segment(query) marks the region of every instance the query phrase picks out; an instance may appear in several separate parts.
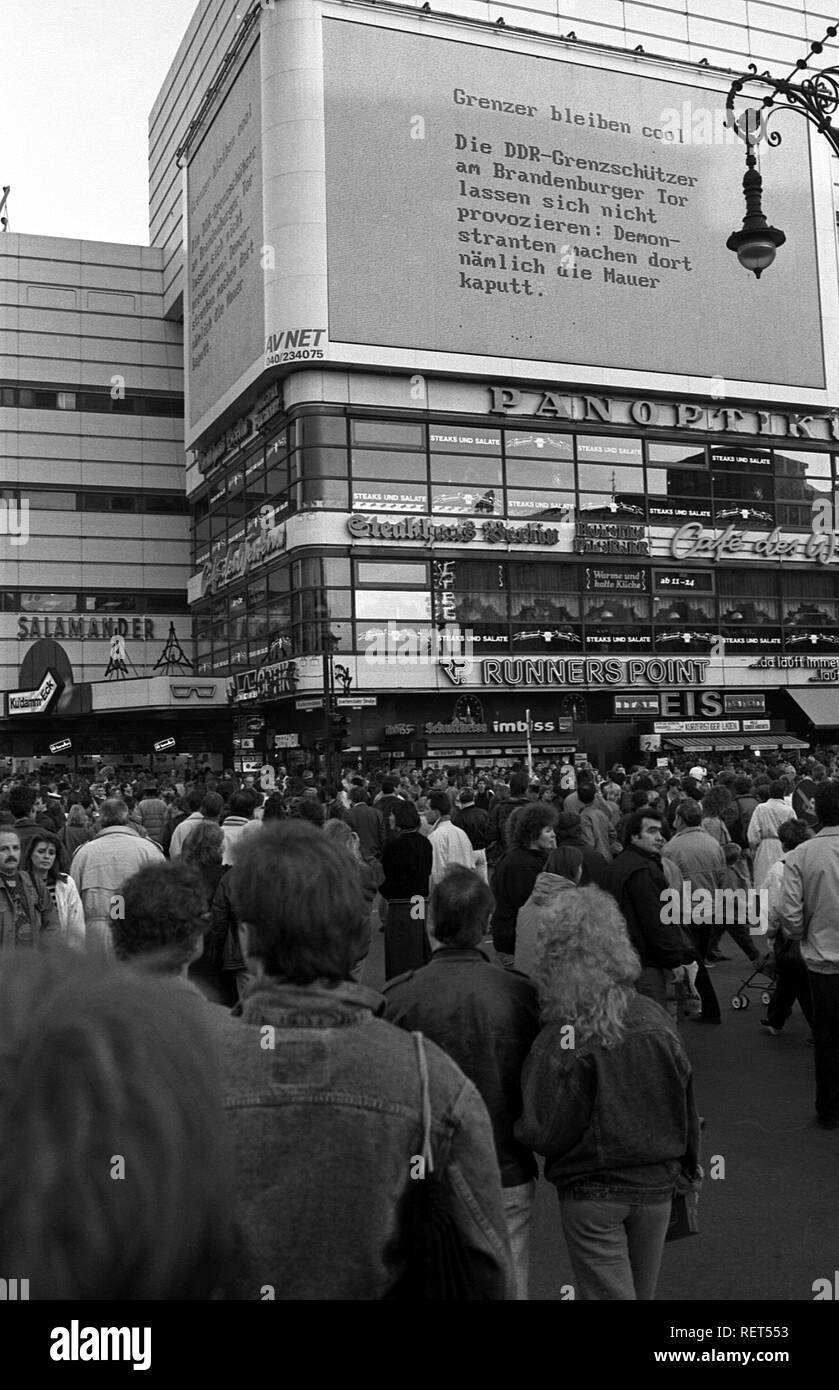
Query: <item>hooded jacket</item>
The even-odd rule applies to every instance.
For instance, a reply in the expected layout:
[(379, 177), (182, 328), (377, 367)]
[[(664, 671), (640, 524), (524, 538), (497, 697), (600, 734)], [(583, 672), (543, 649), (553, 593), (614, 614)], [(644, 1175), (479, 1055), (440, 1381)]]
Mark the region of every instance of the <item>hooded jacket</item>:
[(566, 877), (545, 870), (538, 875), (529, 898), (519, 911), (516, 926), (514, 969), (528, 976), (533, 976), (536, 957), (537, 933), (539, 922), (540, 909), (552, 902), (561, 891), (577, 886)]

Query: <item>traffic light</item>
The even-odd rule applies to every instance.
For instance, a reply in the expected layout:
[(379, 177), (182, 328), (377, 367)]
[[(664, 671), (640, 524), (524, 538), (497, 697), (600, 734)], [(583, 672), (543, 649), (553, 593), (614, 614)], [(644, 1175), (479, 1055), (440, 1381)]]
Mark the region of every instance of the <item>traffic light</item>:
[(350, 747), (350, 742), (347, 716), (339, 711), (331, 711), (329, 719), (329, 741), (338, 752)]

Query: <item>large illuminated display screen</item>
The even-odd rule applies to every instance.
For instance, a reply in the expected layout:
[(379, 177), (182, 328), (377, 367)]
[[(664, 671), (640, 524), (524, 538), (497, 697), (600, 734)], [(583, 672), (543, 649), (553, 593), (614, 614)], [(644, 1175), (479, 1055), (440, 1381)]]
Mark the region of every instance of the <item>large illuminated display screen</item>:
[(779, 150), (761, 145), (768, 219), (786, 231), (787, 243), (762, 282), (747, 273), (724, 244), (743, 217), (744, 146), (723, 125), (724, 95), (715, 89), (469, 43), (326, 18), (324, 32), (329, 338), (340, 342), (817, 388), (825, 388), (811, 172), (805, 122), (788, 117)]
[(186, 357), (190, 425), (194, 426), (253, 363), (262, 357), (264, 342), (264, 290), (260, 259), (262, 241), (262, 152), (259, 45), (255, 46), (190, 161), (187, 176), (188, 227), (189, 329)]

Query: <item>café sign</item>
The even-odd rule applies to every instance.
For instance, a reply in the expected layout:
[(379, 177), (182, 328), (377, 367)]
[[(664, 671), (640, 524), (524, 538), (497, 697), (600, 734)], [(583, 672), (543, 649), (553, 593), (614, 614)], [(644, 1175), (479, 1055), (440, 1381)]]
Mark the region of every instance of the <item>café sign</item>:
[(737, 558), (758, 557), (763, 560), (778, 560), (790, 558), (825, 564), (833, 563), (837, 553), (837, 536), (831, 531), (815, 531), (802, 535), (788, 536), (777, 527), (768, 533), (749, 535), (732, 524), (720, 533), (706, 531), (700, 522), (689, 522), (679, 528), (671, 538), (670, 551), (673, 558), (679, 560), (696, 558), (711, 559), (719, 563), (731, 555)]
[[(270, 517), (264, 517), (258, 534), (227, 546), (223, 554), (205, 564), (202, 574), (202, 596), (215, 592), (236, 580), (243, 578), (248, 572), (284, 550), (286, 541), (286, 529), (284, 524), (272, 525)], [(266, 512), (274, 513), (272, 508), (265, 508)]]

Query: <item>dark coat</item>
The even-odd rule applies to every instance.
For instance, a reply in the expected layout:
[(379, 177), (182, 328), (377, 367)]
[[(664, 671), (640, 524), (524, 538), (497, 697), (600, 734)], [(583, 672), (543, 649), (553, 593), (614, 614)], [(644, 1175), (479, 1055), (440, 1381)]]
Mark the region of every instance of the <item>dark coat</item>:
[(631, 847), (622, 851), (608, 867), (607, 888), (615, 898), (626, 921), (630, 939), (640, 958), (642, 967), (672, 969), (696, 959), (696, 954), (679, 926), (663, 924), (661, 896), (668, 884), (659, 856)]
[(530, 1150), (514, 1138), (513, 1127), (521, 1112), (521, 1071), (539, 1028), (537, 999), (534, 987), (523, 975), (495, 967), (483, 952), (474, 948), (443, 947), (435, 952), (428, 966), (398, 977), (385, 986), (385, 1018), (410, 1031), (420, 1030), (453, 1058), (478, 1089), (490, 1113), (503, 1186), (519, 1186), (537, 1177), (537, 1166)]
[(408, 899), (415, 896), (428, 897), (429, 879), (433, 862), (433, 850), (428, 838), (417, 831), (404, 831), (385, 846), (382, 862), (385, 878), (379, 890), (383, 898), (389, 901)]
[(546, 857), (544, 852), (527, 848), (515, 848), (508, 851), (500, 860), (493, 875), (492, 889), (497, 903), (492, 918), (493, 943), (497, 951), (511, 955), (515, 953), (515, 935), (518, 912), (530, 896), (537, 878), (544, 868)]
[(458, 809), (452, 816), (453, 824), (464, 831), (468, 836), (474, 852), (486, 849), (489, 843), (489, 814), (474, 803)]

